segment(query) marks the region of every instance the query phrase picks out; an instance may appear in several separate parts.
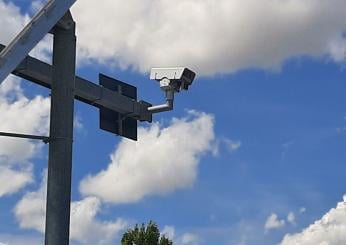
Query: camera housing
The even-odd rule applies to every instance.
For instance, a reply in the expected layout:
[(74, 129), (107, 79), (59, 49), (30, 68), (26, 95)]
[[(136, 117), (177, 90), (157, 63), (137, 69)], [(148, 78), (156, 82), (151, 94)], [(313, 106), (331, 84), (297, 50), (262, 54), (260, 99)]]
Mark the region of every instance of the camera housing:
[(151, 70), (150, 79), (155, 80), (160, 82), (160, 87), (165, 91), (172, 90), (175, 92), (179, 92), (182, 90), (188, 90), (189, 87), (192, 83), (196, 75), (194, 72), (187, 68), (181, 67), (177, 67), (175, 68), (152, 68)]
[(165, 104), (158, 105), (149, 107), (148, 112), (152, 114), (165, 111), (169, 111), (173, 109), (174, 99), (174, 94), (183, 90), (187, 90), (192, 83), (196, 75), (195, 73), (187, 68), (181, 67), (175, 68), (151, 68), (150, 79), (154, 80), (159, 81), (161, 89), (165, 92), (166, 102)]

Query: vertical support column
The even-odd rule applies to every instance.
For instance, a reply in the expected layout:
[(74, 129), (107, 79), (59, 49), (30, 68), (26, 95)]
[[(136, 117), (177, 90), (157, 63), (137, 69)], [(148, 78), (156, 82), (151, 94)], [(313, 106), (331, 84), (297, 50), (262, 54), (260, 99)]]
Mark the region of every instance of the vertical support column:
[(71, 28), (66, 29), (56, 26), (54, 30), (53, 63), (53, 72), (51, 94), (50, 136), (48, 174), (47, 198), (45, 244), (48, 245), (69, 245), (69, 239), (70, 213), (71, 191), (72, 161), (73, 127), (74, 111), (75, 68), (76, 52), (76, 47), (75, 24)]

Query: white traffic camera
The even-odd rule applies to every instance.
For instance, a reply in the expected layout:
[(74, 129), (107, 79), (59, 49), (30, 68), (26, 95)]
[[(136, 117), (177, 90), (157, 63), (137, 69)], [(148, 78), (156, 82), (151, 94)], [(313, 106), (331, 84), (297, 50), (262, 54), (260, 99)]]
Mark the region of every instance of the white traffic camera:
[(187, 68), (182, 67), (178, 67), (176, 68), (152, 68), (151, 70), (150, 79), (155, 80), (160, 82), (160, 87), (165, 91), (173, 90), (174, 92), (178, 92), (182, 90), (188, 90), (189, 87), (192, 83), (196, 75), (195, 73)]

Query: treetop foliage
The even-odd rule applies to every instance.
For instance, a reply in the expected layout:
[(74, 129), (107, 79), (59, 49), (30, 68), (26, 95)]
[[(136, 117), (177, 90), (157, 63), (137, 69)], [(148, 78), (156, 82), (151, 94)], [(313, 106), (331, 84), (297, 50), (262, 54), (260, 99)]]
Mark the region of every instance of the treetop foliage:
[(147, 226), (143, 223), (139, 228), (138, 223), (133, 229), (129, 229), (123, 236), (121, 242), (122, 245), (172, 245), (173, 243), (172, 241), (167, 238), (163, 235), (161, 237), (159, 229), (156, 223), (152, 221), (150, 221)]

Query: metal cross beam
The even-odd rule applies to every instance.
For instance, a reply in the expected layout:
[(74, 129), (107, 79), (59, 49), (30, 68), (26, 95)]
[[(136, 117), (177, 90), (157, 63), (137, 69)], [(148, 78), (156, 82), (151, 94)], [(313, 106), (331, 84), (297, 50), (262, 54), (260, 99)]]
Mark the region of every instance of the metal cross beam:
[[(136, 101), (127, 97), (96, 84), (83, 78), (76, 76), (75, 79), (75, 98), (80, 101), (99, 108), (103, 107), (118, 112), (128, 114), (129, 117), (142, 121), (152, 122), (152, 114), (148, 111), (149, 103), (142, 101)], [(17, 76), (30, 81), (47, 88), (51, 89), (53, 69), (52, 65), (43, 62), (28, 55), (12, 73)], [(0, 44), (0, 51), (4, 49), (4, 45)]]
[(6, 77), (13, 71), (28, 54), (38, 43), (63, 17), (68, 12), (70, 8), (77, 0), (50, 0), (33, 18), (26, 26), (11, 42), (0, 54), (0, 85)]

